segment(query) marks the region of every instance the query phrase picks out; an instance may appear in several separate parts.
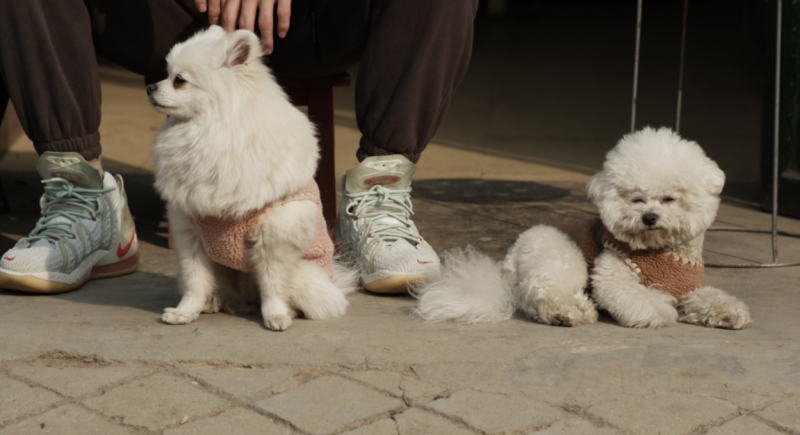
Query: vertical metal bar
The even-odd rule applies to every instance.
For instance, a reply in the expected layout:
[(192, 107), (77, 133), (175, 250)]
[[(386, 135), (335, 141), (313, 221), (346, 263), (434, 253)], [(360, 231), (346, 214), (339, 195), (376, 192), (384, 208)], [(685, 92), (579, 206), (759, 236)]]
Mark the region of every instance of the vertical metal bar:
[(772, 212), (772, 243), (773, 263), (778, 263), (777, 232), (778, 196), (778, 186), (779, 176), (778, 171), (780, 128), (780, 94), (781, 56), (782, 14), (782, 0), (777, 0), (777, 19), (776, 42), (775, 90), (774, 125), (773, 173)]
[(678, 91), (677, 108), (675, 128), (676, 133), (680, 133), (680, 127), (682, 104), (682, 95), (684, 71), (685, 50), (686, 44), (687, 21), (688, 11), (688, 0), (684, 0), (684, 7), (682, 35), (680, 60), (679, 75)]
[(635, 130), (636, 107), (637, 103), (638, 76), (640, 52), (640, 44), (642, 21), (642, 0), (638, 0), (637, 15), (636, 43), (635, 50), (634, 72), (632, 105), (631, 120), (631, 132), (632, 134)]

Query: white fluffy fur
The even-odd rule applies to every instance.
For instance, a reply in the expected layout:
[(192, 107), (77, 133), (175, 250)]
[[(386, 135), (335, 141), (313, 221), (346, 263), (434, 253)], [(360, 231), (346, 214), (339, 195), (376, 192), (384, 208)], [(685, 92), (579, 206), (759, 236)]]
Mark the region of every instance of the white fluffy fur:
[(336, 261), (333, 281), (317, 266), (300, 258), (314, 238), (317, 205), (310, 201), (294, 201), (277, 208), (265, 217), (247, 253), (254, 268), (253, 273), (241, 273), (212, 262), (206, 253), (194, 223), (193, 216), (241, 217), (304, 187), (314, 176), (319, 154), (314, 128), (306, 116), (293, 107), (261, 59), (262, 48), (258, 39), (252, 32), (241, 30), (228, 34), (217, 25), (172, 48), (167, 58), (169, 77), (147, 91), (155, 109), (170, 116), (157, 135), (152, 155), (158, 191), (168, 204), (168, 215), (179, 260), (179, 285), (184, 296), (177, 307), (164, 309), (163, 321), (170, 324), (184, 324), (195, 320), (201, 312), (232, 311), (244, 306), (258, 305), (268, 329), (286, 330), (299, 310), (308, 319), (324, 319), (343, 315), (348, 304), (345, 295), (356, 288), (357, 274)]
[(466, 324), (489, 322), (500, 322), (508, 319), (513, 315), (515, 308), (511, 295), (504, 287), (500, 273), (501, 265), (469, 245), (466, 249), (456, 249), (443, 253), (442, 258), (448, 267), (441, 268), (430, 284), (416, 283), (413, 293), (419, 298), (419, 304), (414, 314), (425, 321), (432, 322), (451, 320)]
[[(156, 187), (166, 201), (177, 206), (191, 215), (240, 216), (304, 187), (315, 174), (319, 153), (314, 128), (305, 115), (293, 107), (267, 67), (262, 64), (259, 39), (252, 32), (241, 30), (228, 34), (219, 26), (213, 26), (184, 42), (175, 45), (167, 57), (169, 78), (159, 83), (149, 97), (156, 110), (171, 116), (157, 134), (152, 155), (156, 176)], [(187, 82), (177, 88), (174, 84), (178, 76)], [(237, 60), (237, 55), (244, 55), (246, 59)]]
[[(748, 307), (738, 299), (712, 287), (702, 287), (676, 304), (672, 296), (642, 284), (639, 277), (617, 252), (607, 249), (596, 258), (593, 273), (589, 276), (582, 253), (572, 240), (556, 228), (540, 225), (521, 234), (506, 256), (499, 277), (496, 265), (484, 260), (476, 253), (466, 256), (446, 255), (441, 275), (432, 282), (419, 285), (419, 312), (426, 321), (456, 320), (467, 323), (500, 321), (509, 318), (505, 304), (510, 297), (516, 307), (532, 319), (545, 324), (572, 326), (596, 322), (597, 316), (595, 306), (608, 311), (621, 325), (632, 327), (661, 327), (674, 324), (677, 320), (705, 326), (738, 329), (746, 327), (750, 322)], [(669, 129), (646, 129), (627, 135), (607, 155), (602, 170), (591, 178), (587, 186), (588, 196), (597, 207), (604, 224), (618, 240), (625, 241), (635, 249), (659, 249), (673, 254), (688, 262), (701, 262), (705, 232), (715, 218), (725, 177), (714, 161), (709, 159), (697, 144), (683, 139)], [(645, 214), (657, 215), (657, 223), (649, 227), (642, 222)], [(584, 291), (591, 283), (593, 304)]]
[(527, 316), (541, 323), (566, 326), (575, 326), (596, 322), (597, 314), (594, 305), (584, 291), (588, 277), (588, 273), (582, 253), (575, 243), (565, 234), (550, 226), (538, 225), (521, 234), (506, 256), (503, 267), (504, 280), (513, 293), (518, 305)]

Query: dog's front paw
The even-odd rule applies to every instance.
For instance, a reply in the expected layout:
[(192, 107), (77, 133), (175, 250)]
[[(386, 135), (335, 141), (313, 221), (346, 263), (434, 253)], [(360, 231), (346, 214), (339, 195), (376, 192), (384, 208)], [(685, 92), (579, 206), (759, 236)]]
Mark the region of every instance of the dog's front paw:
[(713, 312), (699, 313), (693, 312), (687, 313), (681, 316), (680, 321), (707, 327), (729, 329), (738, 330), (743, 329), (751, 323), (750, 315), (748, 309), (736, 309), (726, 312)]
[(593, 303), (587, 298), (576, 297), (565, 303), (560, 303), (548, 300), (542, 300), (535, 302), (536, 310), (536, 314), (532, 317), (540, 323), (557, 326), (573, 327), (596, 322), (598, 317), (597, 311)]
[(719, 328), (738, 330), (742, 329), (748, 326), (751, 322), (749, 311), (737, 311), (729, 313), (719, 320), (715, 326)]
[(750, 314), (747, 306), (739, 299), (713, 287), (704, 286), (686, 297), (678, 303), (677, 308), (681, 315), (680, 321), (703, 326), (738, 330), (747, 327), (751, 322)]
[(288, 315), (280, 314), (282, 315), (273, 315), (268, 317), (264, 319), (266, 327), (271, 330), (276, 331), (283, 331), (287, 329), (291, 326), (292, 322), (292, 318)]
[(187, 324), (193, 322), (198, 317), (198, 313), (191, 313), (179, 310), (175, 308), (166, 308), (162, 316), (162, 320), (164, 323), (176, 325), (179, 324)]

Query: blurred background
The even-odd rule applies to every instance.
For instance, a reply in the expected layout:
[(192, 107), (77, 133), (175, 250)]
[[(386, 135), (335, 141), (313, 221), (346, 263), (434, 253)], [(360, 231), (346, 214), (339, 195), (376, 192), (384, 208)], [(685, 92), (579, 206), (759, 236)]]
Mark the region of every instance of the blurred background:
[[(564, 171), (577, 184), (600, 168), (605, 154), (630, 127), (636, 16), (636, 0), (482, 0), (475, 24), (474, 52), (468, 73), (454, 95), (447, 116), (420, 163), (420, 178), (435, 178), (441, 164), (448, 166), (453, 176), (475, 178), (537, 178), (536, 171), (552, 174), (552, 168)], [(771, 170), (775, 0), (689, 0), (681, 132), (682, 136), (700, 143), (729, 177), (723, 194), (727, 200), (758, 206), (765, 201)], [(636, 126), (675, 127), (684, 0), (644, 0)], [(102, 133), (105, 163), (111, 171), (145, 175), (150, 171), (149, 154), (153, 136), (164, 119), (147, 105), (141, 78), (101, 60), (104, 99)], [(782, 187), (782, 212), (794, 212), (798, 190), (792, 177), (797, 158), (792, 112), (799, 102), (794, 88), (798, 72), (789, 71), (785, 84), (786, 137), (781, 172), (787, 176)], [(340, 174), (356, 162), (354, 154), (357, 139), (352, 88), (336, 88), (337, 170)], [(0, 132), (0, 171), (33, 170), (34, 151), (12, 120), (6, 119)], [(797, 5), (786, 2), (785, 62), (796, 62)], [(349, 72), (355, 82), (358, 72), (355, 67)], [(509, 163), (530, 163), (522, 169)], [(489, 156), (502, 159), (488, 164)]]

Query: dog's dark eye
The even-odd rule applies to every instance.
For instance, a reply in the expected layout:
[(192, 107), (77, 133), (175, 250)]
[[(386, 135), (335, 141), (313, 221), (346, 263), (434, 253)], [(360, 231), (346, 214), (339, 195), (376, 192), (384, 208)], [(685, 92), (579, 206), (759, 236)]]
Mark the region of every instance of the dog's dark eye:
[(186, 80), (184, 79), (179, 75), (177, 76), (176, 76), (173, 82), (173, 84), (176, 89), (181, 87), (182, 86), (186, 83)]
[(633, 200), (633, 203), (644, 203), (644, 200), (640, 198), (637, 198)]
[(662, 203), (666, 203), (673, 202), (675, 199), (671, 197), (665, 197), (662, 201)]

